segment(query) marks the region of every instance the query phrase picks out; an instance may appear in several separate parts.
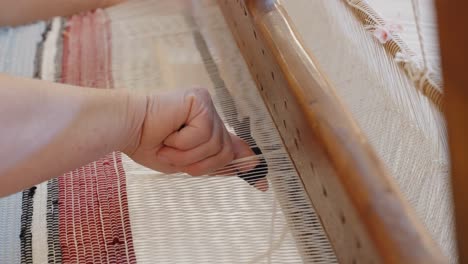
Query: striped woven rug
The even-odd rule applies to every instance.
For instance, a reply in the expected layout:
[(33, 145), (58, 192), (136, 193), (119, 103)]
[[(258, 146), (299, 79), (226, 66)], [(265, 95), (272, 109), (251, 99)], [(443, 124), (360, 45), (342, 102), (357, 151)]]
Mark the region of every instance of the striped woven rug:
[[(120, 153), (113, 153), (95, 162), (19, 193), (0, 200), (0, 263), (131, 263), (136, 262), (132, 241), (126, 195), (126, 182)], [(98, 11), (73, 17), (67, 20), (59, 18), (46, 22), (15, 28), (0, 30), (0, 70), (6, 73), (90, 87), (112, 88), (112, 81), (110, 65), (110, 33), (107, 15), (102, 11)]]

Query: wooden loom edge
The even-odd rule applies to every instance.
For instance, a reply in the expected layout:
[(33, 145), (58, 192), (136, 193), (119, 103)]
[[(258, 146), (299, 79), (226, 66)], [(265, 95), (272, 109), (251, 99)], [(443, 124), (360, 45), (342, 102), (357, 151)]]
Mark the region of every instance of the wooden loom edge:
[[(299, 174), (306, 190), (323, 224), (340, 262), (347, 263), (375, 262), (380, 263), (446, 263), (447, 261), (417, 218), (411, 207), (403, 197), (390, 176), (349, 113), (336, 95), (335, 91), (317, 65), (313, 57), (304, 47), (300, 38), (283, 7), (276, 0), (218, 0), (226, 20), (247, 63), (250, 71), (269, 110)], [(326, 170), (325, 166), (314, 164), (321, 157), (326, 157), (322, 163), (331, 166), (332, 171)]]
[(467, 190), (468, 182), (468, 164), (467, 160), (468, 154), (468, 123), (467, 119), (468, 109), (468, 91), (466, 88), (468, 81), (468, 76), (466, 73), (466, 65), (468, 58), (468, 52), (466, 48), (468, 44), (468, 37), (466, 33), (466, 15), (468, 11), (468, 3), (465, 1), (441, 0), (435, 0), (437, 14), (439, 38), (441, 53), (443, 78), (445, 83), (446, 101), (444, 112), (447, 123), (448, 137), (450, 153), (450, 167), (452, 195), (454, 210), (457, 245), (458, 263), (468, 263), (468, 227), (466, 224), (468, 221), (468, 194)]

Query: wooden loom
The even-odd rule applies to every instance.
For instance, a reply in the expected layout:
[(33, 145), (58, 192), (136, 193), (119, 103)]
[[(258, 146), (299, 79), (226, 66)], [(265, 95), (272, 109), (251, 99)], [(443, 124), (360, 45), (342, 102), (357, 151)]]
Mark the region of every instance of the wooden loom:
[[(433, 241), (433, 236), (420, 221), (416, 214), (415, 210), (406, 199), (403, 192), (395, 182), (394, 176), (387, 170), (385, 162), (365, 135), (365, 131), (359, 127), (357, 118), (346, 106), (343, 96), (332, 81), (332, 76), (328, 76), (321, 62), (308, 47), (303, 38), (308, 36), (302, 36), (294, 24), (293, 19), (287, 14), (285, 4), (288, 0), (284, 1), (270, 0), (217, 0), (219, 5), (223, 12), (223, 16), (228, 25), (233, 36), (245, 60), (245, 64), (249, 69), (251, 78), (255, 83), (280, 135), (294, 168), (283, 168), (273, 163), (280, 163), (270, 157), (269, 161), (273, 161), (272, 165), (280, 171), (268, 178), (275, 180), (290, 177), (285, 171), (290, 170), (299, 175), (300, 186), (305, 188), (304, 196), (300, 188), (285, 184), (286, 188), (279, 189), (279, 195), (290, 195), (292, 190), (301, 192), (300, 196), (293, 196), (283, 200), (280, 203), (282, 207), (292, 207), (293, 211), (285, 211), (286, 218), (293, 219), (291, 229), (295, 229), (294, 224), (302, 224), (307, 217), (317, 217), (302, 212), (295, 215), (295, 199), (302, 199), (312, 203), (316, 213), (320, 219), (320, 223), (324, 228), (328, 237), (326, 243), (325, 250), (329, 250), (329, 243), (333, 248), (333, 253), (320, 251), (321, 247), (305, 243), (302, 241), (318, 239), (320, 244), (321, 234), (315, 237), (309, 229), (310, 225), (300, 226), (293, 235), (299, 254), (308, 254), (313, 256), (304, 257), (303, 261), (314, 260), (313, 254), (324, 255), (316, 259), (321, 263), (328, 263), (334, 259), (325, 254), (335, 255), (340, 263), (445, 263), (449, 262), (437, 243)], [(144, 192), (152, 191), (155, 186), (150, 184), (161, 184), (165, 181), (175, 189), (182, 187), (179, 194), (192, 188), (204, 192), (203, 196), (212, 196), (216, 202), (216, 198), (221, 198), (224, 206), (231, 204), (230, 194), (234, 196), (242, 196), (240, 200), (243, 201), (252, 197), (242, 192), (231, 191), (230, 183), (234, 183), (238, 189), (238, 183), (229, 181), (219, 185), (213, 184), (214, 180), (210, 180), (204, 179), (198, 182), (192, 179), (181, 179), (170, 182), (168, 177), (163, 176), (159, 181), (152, 181), (154, 174), (149, 177), (143, 177), (139, 179), (130, 179), (131, 183), (127, 182), (129, 200), (121, 199), (119, 193), (115, 196), (97, 195), (97, 199), (103, 198), (102, 204), (111, 208), (106, 202), (113, 203), (116, 209), (115, 202), (136, 203), (138, 208), (134, 207), (130, 211), (120, 210), (114, 211), (110, 210), (105, 213), (126, 215), (127, 219), (122, 220), (122, 231), (115, 231), (120, 230), (111, 224), (109, 230), (113, 231), (113, 236), (105, 237), (104, 241), (109, 245), (115, 246), (115, 252), (110, 253), (102, 253), (102, 257), (109, 254), (111, 258), (121, 254), (122, 261), (130, 263), (142, 262), (153, 263), (158, 256), (158, 250), (166, 251), (161, 253), (169, 255), (180, 250), (179, 246), (185, 250), (190, 250), (194, 245), (189, 233), (181, 232), (187, 223), (192, 224), (201, 220), (213, 225), (212, 219), (215, 223), (222, 218), (203, 218), (203, 213), (188, 214), (192, 211), (184, 212), (184, 207), (188, 204), (182, 204), (181, 213), (171, 214), (167, 220), (168, 228), (164, 224), (165, 220), (158, 224), (159, 217), (169, 216), (162, 213), (153, 219), (152, 214), (159, 211), (149, 208), (158, 203), (170, 202), (168, 198), (173, 198), (169, 187), (170, 195), (158, 200), (157, 196), (145, 196)], [(114, 71), (116, 76), (130, 70), (129, 78), (139, 78), (135, 74), (147, 73), (137, 71), (131, 72), (133, 64), (128, 61), (129, 68), (113, 68), (109, 65), (109, 61), (114, 59), (109, 47), (117, 51), (139, 46), (126, 46), (118, 47), (119, 43), (109, 44), (112, 39), (109, 35), (116, 34), (118, 39), (128, 34), (134, 24), (129, 23), (128, 27), (112, 31), (108, 29), (109, 20), (101, 10), (95, 15), (83, 15), (84, 19), (80, 17), (70, 20), (72, 26), (66, 33), (64, 48), (65, 52), (73, 55), (61, 70), (65, 71), (63, 81), (82, 85), (94, 85), (101, 87), (113, 88), (112, 78), (106, 77), (109, 71)], [(48, 192), (56, 192), (52, 195), (47, 194), (47, 209), (52, 208), (52, 212), (65, 208), (64, 212), (70, 210), (64, 218), (69, 219), (75, 217), (70, 207), (66, 207), (68, 197), (64, 194), (57, 195), (59, 188), (79, 192), (78, 187), (74, 188), (73, 185), (77, 183), (76, 179), (84, 175), (69, 175), (59, 179), (59, 184), (52, 184)], [(47, 237), (54, 243), (58, 243), (59, 252), (62, 242), (65, 246), (64, 255), (64, 262), (71, 261), (85, 257), (91, 252), (94, 258), (93, 248), (96, 244), (88, 245), (77, 245), (77, 240), (82, 241), (83, 237), (79, 238), (68, 237), (64, 244), (60, 239)], [(461, 101), (457, 104), (448, 104), (449, 124), (457, 124), (448, 128), (458, 133), (454, 133), (457, 142), (463, 142), (464, 135), (462, 130), (456, 130), (463, 127), (458, 125), (463, 123), (463, 115), (457, 114), (464, 105)], [(81, 230), (80, 224), (88, 220), (87, 216), (83, 217), (77, 212), (78, 221), (70, 220), (74, 227), (58, 231), (58, 226), (49, 227), (49, 220), (46, 221), (49, 235), (60, 237), (62, 233), (77, 232)], [(30, 215), (24, 213), (32, 210), (35, 189), (23, 192), (23, 211), (27, 223)], [(119, 154), (114, 154), (92, 165), (106, 171), (111, 164), (122, 164)], [(462, 144), (454, 144), (454, 168), (455, 172), (464, 168), (463, 161), (465, 148), (456, 149)], [(152, 237), (161, 235), (159, 243), (168, 240), (168, 245), (172, 245), (169, 240), (174, 235), (180, 239), (181, 234), (183, 241), (190, 241), (182, 244), (176, 244), (174, 252), (170, 246), (161, 248), (160, 244), (152, 244), (157, 240)], [(110, 11), (110, 20), (115, 19), (116, 24), (125, 24), (127, 18), (125, 12), (134, 10), (124, 7), (118, 11)], [(441, 104), (442, 94), (431, 88), (431, 82), (425, 81), (422, 92), (429, 97), (435, 94), (434, 101), (437, 106)], [(449, 82), (453, 79), (446, 79), (447, 83), (447, 102), (464, 97), (462, 92), (458, 96), (449, 92), (464, 82)], [(146, 222), (135, 220), (148, 219), (149, 223), (153, 221), (156, 226), (161, 225), (164, 232), (146, 234), (151, 230), (159, 230), (145, 226)], [(216, 68), (216, 63), (206, 56), (198, 46), (205, 68)], [(23, 232), (22, 226), (21, 235), (22, 251), (30, 245), (27, 241), (31, 239), (31, 232)], [(81, 51), (78, 47), (83, 44), (80, 39), (81, 34), (86, 34), (88, 40), (96, 43), (90, 43)], [(455, 199), (463, 198), (463, 188), (463, 184), (455, 185)], [(249, 214), (231, 216), (228, 212), (228, 221), (242, 223), (242, 215), (249, 218)], [(227, 222), (218, 223), (220, 234), (229, 236), (231, 228), (222, 226)], [(400, 50), (397, 41), (391, 41), (389, 46), (391, 55)], [(259, 225), (248, 226), (240, 233), (235, 233), (231, 236), (243, 236), (249, 238), (248, 230)], [(448, 40), (442, 47), (443, 51), (456, 42), (442, 35), (442, 39)], [(104, 184), (125, 184), (125, 177), (121, 177), (117, 182), (113, 178)], [(90, 54), (101, 55), (101, 60), (92, 61), (84, 59)], [(298, 258), (290, 257), (286, 254), (297, 254), (294, 250), (286, 250), (285, 259), (293, 262)], [(462, 44), (458, 53), (449, 54), (447, 62), (451, 60), (450, 54), (457, 59), (461, 58), (463, 46)], [(195, 42), (203, 38), (198, 28), (193, 33)], [(179, 217), (187, 217), (189, 222), (170, 222)], [(165, 58), (162, 47), (156, 47), (157, 55), (161, 55), (163, 61)], [(226, 241), (228, 254), (236, 253), (235, 247), (229, 248), (229, 243)], [(201, 227), (196, 235), (204, 236), (205, 232), (211, 232)], [(463, 219), (458, 221), (460, 233), (464, 232)], [(227, 96), (222, 92), (216, 95), (217, 99), (225, 100)], [(178, 225), (182, 226), (173, 233), (165, 230)], [(206, 204), (200, 205), (195, 202), (190, 209), (195, 211), (198, 205), (202, 209)], [(72, 254), (65, 252), (70, 244), (76, 252)], [(178, 209), (177, 198), (169, 207)], [(46, 66), (53, 68), (52, 64), (46, 65), (55, 59), (42, 61)], [(34, 259), (30, 252), (21, 256), (21, 257)], [(204, 247), (198, 254), (211, 254)], [(73, 71), (73, 67), (82, 68), (83, 73)], [(460, 249), (460, 261), (464, 260), (464, 251)], [(273, 255), (272, 250), (268, 247), (265, 254)], [(205, 42), (203, 49), (209, 54), (208, 46)], [(86, 201), (86, 193), (77, 195)], [(440, 3), (440, 11), (451, 6), (445, 6)], [(462, 211), (461, 203), (457, 203), (456, 209)], [(81, 63), (80, 59), (86, 62), (78, 66), (73, 65), (77, 62)], [(185, 82), (189, 82), (193, 76), (186, 76)], [(126, 168), (124, 163), (124, 168), (119, 167), (119, 175)], [(154, 42), (150, 42), (145, 48), (150, 49)], [(356, 12), (359, 18), (365, 17), (362, 13)], [(224, 107), (235, 108), (228, 102)], [(90, 231), (91, 236), (97, 236), (97, 232)], [(154, 10), (149, 10), (147, 14), (149, 18)], [(452, 30), (441, 30), (445, 35)], [(116, 62), (127, 62), (120, 57)], [(55, 25), (55, 30), (59, 31), (61, 26)], [(90, 68), (100, 72), (102, 67), (103, 71), (96, 74)], [(153, 59), (143, 60), (143, 65)], [(212, 191), (212, 187), (222, 187), (217, 190)], [(238, 93), (237, 100), (244, 100)], [(96, 30), (92, 28), (93, 23), (98, 26)], [(218, 86), (216, 80), (212, 80), (214, 86)], [(464, 170), (460, 170), (460, 173), (454, 175), (463, 175)], [(146, 13), (144, 4), (140, 9)], [(452, 74), (457, 72), (447, 67)], [(146, 202), (155, 202), (150, 207)], [(0, 261), (4, 252), (0, 250)], [(281, 257), (274, 259), (282, 263)], [(48, 254), (56, 253), (53, 248)], [(186, 203), (186, 197), (179, 201)], [(40, 252), (47, 257), (47, 251)], [(258, 257), (253, 254), (255, 260), (260, 261)], [(88, 166), (83, 171), (91, 171)], [(463, 181), (463, 176), (455, 179)], [(42, 191), (42, 200), (44, 196), (44, 185)], [(358, 0), (349, 2), (364, 3)], [(457, 11), (463, 11), (463, 8), (458, 7)], [(457, 78), (452, 75), (445, 75), (451, 78)], [(138, 226), (131, 231), (133, 224)], [(181, 83), (172, 83), (173, 87)], [(242, 224), (236, 226), (242, 230)], [(4, 242), (0, 237), (0, 246)], [(224, 240), (215, 240), (215, 242), (224, 242)], [(80, 230), (75, 230), (75, 223)], [(188, 261), (183, 257), (178, 260)], [(448, 23), (440, 25), (453, 26)], [(158, 30), (151, 29), (145, 33)], [(193, 75), (201, 72), (195, 70)], [(204, 189), (199, 187), (208, 184)], [(447, 11), (448, 15), (455, 11)], [(187, 39), (191, 39), (192, 31)], [(237, 208), (227, 206), (231, 210)], [(301, 218), (298, 222), (293, 218)], [(463, 12), (457, 14), (463, 17)], [(53, 79), (53, 77), (47, 77), (44, 79)], [(253, 217), (251, 221), (259, 220)], [(370, 22), (377, 23), (378, 19)], [(441, 22), (445, 21), (441, 15)], [(208, 204), (208, 206), (215, 206), (215, 204)], [(311, 222), (315, 225), (315, 218)], [(246, 257), (253, 257), (248, 253)], [(163, 257), (156, 261), (163, 261)], [(83, 207), (79, 208), (83, 210), (88, 210)], [(120, 222), (114, 221), (117, 226)], [(66, 62), (68, 56), (64, 55)], [(134, 196), (131, 201), (132, 191)], [(55, 24), (61, 24), (55, 20)], [(463, 72), (457, 75), (463, 76)], [(459, 236), (460, 239), (467, 236)], [(264, 240), (258, 240), (264, 244)], [(132, 250), (136, 249), (136, 255)], [(185, 256), (191, 256), (184, 252)], [(133, 243), (132, 238), (131, 232), (133, 232)], [(247, 243), (252, 246), (253, 242)], [(147, 0), (146, 4), (152, 2)], [(227, 200), (224, 195), (229, 196)], [(0, 222), (2, 215), (0, 211)], [(181, 176), (176, 174), (176, 178)], [(144, 194), (139, 196), (139, 192)], [(193, 197), (188, 197), (189, 201)], [(227, 211), (222, 211), (221, 215)], [(132, 213), (137, 216), (132, 217)], [(195, 229), (200, 226), (195, 225)], [(33, 233), (33, 238), (37, 235)], [(461, 248), (465, 245), (461, 243)], [(43, 68), (42, 73), (46, 72)], [(66, 75), (73, 72), (70, 76)], [(204, 259), (202, 255), (200, 259)]]
[[(310, 198), (321, 219), (340, 262), (345, 263), (445, 263), (446, 261), (435, 244), (415, 216), (409, 205), (404, 199), (377, 156), (336, 94), (333, 87), (322, 72), (313, 55), (308, 52), (287, 13), (278, 1), (270, 0), (256, 0), (234, 1), (218, 0), (226, 19), (252, 75), (272, 116)], [(309, 172), (322, 166), (314, 165), (318, 160), (332, 167), (331, 171), (327, 170), (319, 171), (317, 177)], [(462, 150), (458, 150), (458, 158), (465, 158)], [(438, 3), (443, 11), (442, 7), (449, 9), (449, 4)], [(457, 110), (449, 109), (449, 115)], [(441, 19), (449, 19), (442, 14)], [(464, 122), (458, 118), (459, 125)], [(466, 180), (457, 178), (461, 183)]]

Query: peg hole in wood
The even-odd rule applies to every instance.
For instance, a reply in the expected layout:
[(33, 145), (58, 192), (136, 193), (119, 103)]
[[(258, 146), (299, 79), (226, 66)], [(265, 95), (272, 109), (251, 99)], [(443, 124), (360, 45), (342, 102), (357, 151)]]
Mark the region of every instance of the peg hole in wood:
[(271, 72), (272, 81), (273, 80), (275, 80), (275, 77), (273, 72)]
[(287, 102), (285, 99), (284, 104), (284, 108), (287, 110), (288, 109)]
[(299, 150), (299, 146), (298, 142), (296, 138), (294, 138), (294, 142), (297, 150)]
[(296, 133), (298, 137), (299, 141), (301, 141), (301, 136), (300, 132), (298, 128), (296, 128)]
[(265, 52), (263, 48), (262, 50), (261, 50), (263, 55), (265, 55)]
[(324, 197), (327, 197), (328, 195), (327, 190), (322, 184), (322, 193)]
[(356, 247), (357, 249), (361, 249), (362, 246), (360, 241), (357, 237), (356, 242)]
[(255, 39), (257, 39), (257, 35), (255, 30), (253, 30), (253, 32)]
[(283, 125), (285, 129), (287, 128), (286, 121), (287, 120), (283, 120)]
[(346, 219), (343, 213), (344, 212), (340, 212), (340, 220), (342, 224), (345, 224), (346, 223)]

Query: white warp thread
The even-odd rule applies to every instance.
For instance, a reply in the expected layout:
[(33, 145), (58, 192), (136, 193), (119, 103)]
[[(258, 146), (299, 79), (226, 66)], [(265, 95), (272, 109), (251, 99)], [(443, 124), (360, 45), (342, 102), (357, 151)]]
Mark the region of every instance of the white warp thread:
[[(251, 117), (252, 136), (264, 152), (270, 171), (268, 175), (271, 190), (265, 193), (256, 190), (238, 177), (203, 177), (195, 178), (182, 174), (166, 175), (143, 168), (126, 157), (123, 162), (126, 173), (130, 217), (137, 261), (141, 263), (296, 263), (336, 263), (333, 251), (314, 212), (272, 121), (220, 12), (218, 6), (194, 1), (190, 8), (186, 1), (135, 0), (108, 10), (111, 22), (113, 41), (113, 74), (116, 87), (126, 87), (137, 90), (175, 89), (188, 85), (200, 85), (208, 88), (214, 96), (221, 87), (214, 87), (204, 66), (193, 36), (194, 30), (200, 30), (229, 91), (234, 99), (237, 113), (231, 107), (222, 117), (225, 122), (232, 115), (238, 114), (238, 118)], [(222, 114), (226, 91), (222, 96), (214, 97), (216, 106)], [(293, 238), (298, 229), (309, 234), (303, 241)], [(305, 243), (307, 247), (299, 247), (299, 243)], [(240, 133), (248, 133), (243, 127)], [(288, 203), (289, 199), (297, 202)]]
[[(448, 175), (448, 157), (444, 119), (439, 110), (434, 108), (428, 99), (417, 92), (413, 83), (393, 58), (388, 55), (382, 46), (370, 37), (344, 1), (318, 1), (298, 0), (282, 2), (305, 41), (307, 47), (317, 59), (319, 65), (328, 76), (342, 99), (380, 157), (384, 162), (400, 188), (442, 250), (453, 262), (456, 258), (454, 242), (452, 209), (450, 196), (451, 192)], [(404, 13), (403, 6), (411, 7), (410, 0), (387, 1), (369, 0), (368, 2), (379, 12), (393, 8), (392, 12)], [(408, 32), (409, 22), (394, 16), (391, 20), (404, 24), (405, 30), (403, 37), (411, 43), (417, 36)], [(310, 15), (311, 9), (315, 15)]]

